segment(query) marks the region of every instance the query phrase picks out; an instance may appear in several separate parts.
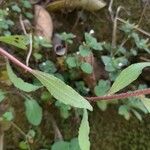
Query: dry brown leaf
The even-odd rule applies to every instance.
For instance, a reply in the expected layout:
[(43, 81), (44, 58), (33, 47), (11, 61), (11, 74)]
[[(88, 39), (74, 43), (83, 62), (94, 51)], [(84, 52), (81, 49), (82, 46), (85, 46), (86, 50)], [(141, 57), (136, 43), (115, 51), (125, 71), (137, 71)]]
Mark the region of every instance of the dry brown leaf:
[(57, 0), (55, 1), (50, 3), (47, 7), (47, 8), (49, 11), (53, 11), (58, 10), (62, 8), (81, 8), (85, 9), (89, 11), (95, 11), (99, 10), (107, 5), (106, 4), (103, 0)]
[(104, 65), (102, 63), (97, 61), (92, 52), (89, 56), (85, 57), (80, 57), (80, 60), (88, 63), (91, 64), (92, 68), (93, 66), (93, 70), (92, 74), (84, 74), (83, 77), (84, 77), (83, 79), (88, 86), (90, 88), (91, 88), (95, 87), (98, 80), (101, 79), (107, 78), (107, 74), (104, 68)]
[(53, 31), (53, 24), (52, 19), (50, 15), (43, 7), (39, 5), (35, 5), (34, 11), (35, 15), (35, 33), (37, 36), (41, 36), (43, 37), (50, 42), (51, 42), (52, 35)]

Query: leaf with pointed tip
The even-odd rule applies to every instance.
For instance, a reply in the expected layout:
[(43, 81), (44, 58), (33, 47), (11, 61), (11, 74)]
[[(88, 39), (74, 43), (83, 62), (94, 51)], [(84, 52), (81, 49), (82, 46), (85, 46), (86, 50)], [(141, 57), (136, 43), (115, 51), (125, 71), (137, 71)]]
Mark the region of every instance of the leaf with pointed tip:
[(90, 129), (88, 119), (88, 113), (86, 109), (84, 109), (83, 117), (81, 123), (79, 130), (78, 141), (79, 141), (79, 145), (81, 149), (82, 150), (90, 150), (90, 147), (89, 134)]
[(35, 70), (32, 72), (35, 77), (46, 87), (51, 94), (52, 95), (58, 100), (67, 105), (68, 105), (79, 108), (84, 108), (88, 109), (92, 111), (93, 109), (89, 102), (80, 95), (73, 89), (69, 86), (67, 85), (62, 81), (54, 76), (47, 73), (42, 72), (37, 70)]
[(25, 46), (29, 43), (28, 40), (28, 36), (24, 35), (11, 35), (9, 36), (0, 36), (0, 41), (6, 43), (17, 47), (23, 49), (27, 49), (27, 46)]
[(139, 77), (139, 76), (142, 72), (142, 70), (146, 67), (150, 66), (150, 63), (146, 62), (142, 62), (144, 63), (139, 63), (133, 64), (128, 67), (122, 71), (118, 77), (117, 77), (115, 82), (113, 84), (109, 92), (109, 94), (112, 94), (117, 92), (127, 86)]
[(9, 78), (14, 85), (14, 86), (23, 91), (28, 92), (34, 91), (40, 88), (42, 86), (37, 86), (23, 81), (22, 79), (17, 77), (14, 73), (9, 63), (7, 61), (7, 71)]
[(150, 98), (142, 97), (141, 100), (148, 112), (150, 113)]

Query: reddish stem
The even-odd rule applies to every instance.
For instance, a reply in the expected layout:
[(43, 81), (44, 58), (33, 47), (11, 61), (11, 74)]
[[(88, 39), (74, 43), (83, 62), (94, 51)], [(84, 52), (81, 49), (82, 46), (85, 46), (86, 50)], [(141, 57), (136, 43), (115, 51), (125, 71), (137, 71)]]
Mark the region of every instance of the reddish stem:
[(4, 49), (0, 48), (0, 54), (6, 57), (14, 63), (22, 68), (27, 71), (31, 73), (34, 71), (29, 67), (20, 62), (20, 61), (6, 51)]
[(109, 100), (118, 99), (122, 99), (130, 97), (133, 97), (141, 95), (145, 95), (150, 94), (150, 88), (145, 89), (139, 90), (138, 90), (130, 92), (123, 93), (111, 95), (102, 96), (92, 97), (86, 97), (86, 99), (90, 101), (95, 101), (93, 102), (100, 100)]
[[(86, 97), (87, 100), (97, 102), (95, 101), (102, 100), (109, 100), (118, 99), (122, 99), (126, 98), (131, 97), (142, 95), (145, 95), (150, 94), (150, 88), (146, 88), (148, 89), (136, 90), (137, 91), (123, 93), (111, 95), (102, 96), (94, 97)], [(0, 48), (0, 54), (6, 57), (11, 60), (11, 61), (25, 70), (31, 73), (34, 71), (29, 67), (20, 62), (20, 61), (6, 51), (4, 49)]]

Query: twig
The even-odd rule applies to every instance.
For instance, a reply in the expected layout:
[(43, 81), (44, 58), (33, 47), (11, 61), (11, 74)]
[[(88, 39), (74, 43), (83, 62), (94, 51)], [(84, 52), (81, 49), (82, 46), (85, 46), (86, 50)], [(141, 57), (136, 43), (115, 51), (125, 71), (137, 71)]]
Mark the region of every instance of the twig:
[[(30, 45), (29, 43), (29, 49), (26, 59), (26, 66), (29, 66), (29, 60), (31, 56), (32, 52), (32, 35), (30, 32), (29, 36), (30, 42), (29, 41)], [(26, 30), (22, 19), (22, 15), (20, 15), (19, 18), (22, 29), (25, 35), (27, 35), (27, 31)]]
[(138, 27), (142, 21), (144, 15), (146, 11), (148, 5), (148, 1), (146, 1), (146, 2), (143, 9), (142, 13), (138, 22)]
[(23, 31), (26, 36), (27, 34), (22, 18), (22, 15), (20, 15), (19, 18), (20, 23)]
[(15, 128), (26, 138), (26, 135), (24, 131), (13, 122), (11, 122), (11, 125)]
[(109, 12), (111, 17), (111, 20), (114, 21), (114, 13), (112, 9), (113, 1), (114, 0), (110, 0), (110, 1), (108, 9)]
[(112, 39), (112, 54), (113, 56), (113, 51), (116, 47), (117, 35), (116, 37), (117, 31), (117, 20), (120, 10), (124, 8), (121, 6), (120, 5), (117, 9), (115, 17), (113, 21), (113, 26)]
[[(150, 37), (150, 33), (149, 33), (144, 30), (140, 28), (139, 29), (137, 25), (136, 24), (133, 28), (142, 33), (145, 35)], [(123, 19), (118, 17), (117, 20), (119, 20), (121, 22), (126, 24), (128, 22)]]
[(28, 146), (28, 150), (31, 150), (27, 137), (25, 132), (13, 122), (11, 122), (11, 125), (19, 131), (25, 138)]
[(29, 37), (30, 41), (29, 50), (29, 51), (27, 55), (26, 62), (26, 66), (29, 66), (29, 60), (31, 56), (32, 52), (32, 47), (33, 49), (32, 44), (32, 34), (30, 32)]
[(1, 131), (0, 134), (0, 150), (3, 150), (4, 149), (3, 145), (4, 147), (4, 131)]
[(51, 121), (53, 128), (53, 129), (55, 133), (55, 141), (58, 140), (63, 140), (63, 137), (59, 129), (53, 116), (51, 114), (50, 116)]

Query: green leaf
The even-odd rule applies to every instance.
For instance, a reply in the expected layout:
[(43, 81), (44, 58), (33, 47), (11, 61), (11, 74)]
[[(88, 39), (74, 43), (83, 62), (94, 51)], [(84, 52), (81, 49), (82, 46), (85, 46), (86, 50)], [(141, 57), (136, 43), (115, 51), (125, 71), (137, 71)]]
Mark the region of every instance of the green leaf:
[(81, 66), (80, 66), (82, 71), (88, 74), (91, 74), (93, 71), (93, 66), (92, 68), (91, 64), (83, 62), (82, 64), (81, 62)]
[(91, 34), (87, 33), (85, 33), (85, 36), (86, 44), (90, 46), (92, 49), (101, 51), (102, 49), (103, 51), (102, 44), (98, 42), (97, 42), (96, 38), (92, 37)]
[(90, 150), (90, 146), (89, 135), (89, 131), (90, 131), (88, 119), (88, 114), (86, 109), (84, 109), (83, 117), (81, 123), (79, 130), (78, 141), (79, 141), (79, 145), (81, 149), (82, 150)]
[(72, 39), (76, 37), (74, 34), (70, 33), (62, 32), (64, 33), (58, 34), (59, 38), (69, 44), (72, 44), (73, 43)]
[(79, 52), (81, 56), (85, 57), (90, 55), (91, 53), (91, 51), (89, 47), (88, 46), (80, 45), (79, 48)]
[(69, 142), (61, 141), (57, 141), (59, 142), (55, 142), (52, 146), (52, 150), (70, 150), (70, 143)]
[(84, 108), (88, 109), (92, 111), (93, 109), (89, 102), (80, 95), (73, 89), (69, 86), (67, 85), (62, 81), (54, 76), (47, 73), (46, 73), (39, 71), (35, 70), (32, 72), (35, 77), (46, 87), (51, 94), (52, 95), (58, 100), (67, 105), (70, 105), (74, 107), (80, 108)]
[(96, 95), (97, 96), (103, 96), (103, 95), (107, 94), (107, 93), (110, 88), (110, 81), (106, 80), (107, 81), (103, 80), (101, 80), (99, 81), (97, 86), (95, 86), (94, 91), (94, 92)]
[(12, 121), (14, 117), (12, 112), (10, 111), (8, 111), (3, 114), (3, 119), (7, 120), (8, 121)]
[(72, 56), (68, 57), (67, 56), (66, 62), (70, 69), (71, 68), (77, 67), (77, 61), (75, 57), (70, 57)]
[(30, 97), (27, 98), (26, 96), (25, 105), (25, 110), (26, 108), (25, 113), (29, 122), (33, 125), (37, 126), (41, 123), (42, 117), (42, 109), (39, 105), (36, 100), (35, 100)]
[(134, 109), (131, 109), (131, 110), (138, 120), (142, 121), (142, 117), (141, 114)]
[(28, 92), (34, 91), (40, 88), (42, 86), (36, 86), (32, 84), (25, 82), (20, 78), (17, 77), (14, 73), (9, 63), (7, 63), (7, 71), (9, 78), (14, 85), (14, 86), (23, 91)]
[(67, 105), (64, 105), (66, 104), (59, 102), (61, 101), (56, 101), (55, 104), (55, 106), (59, 108), (61, 116), (62, 117), (65, 119), (67, 119), (68, 118), (70, 114), (69, 110), (71, 110), (71, 107)]
[(150, 113), (150, 98), (142, 97), (141, 100), (144, 105), (149, 113)]
[(40, 70), (47, 73), (52, 73), (52, 74), (56, 72), (57, 70), (57, 69), (55, 65), (52, 61), (48, 60), (44, 62), (43, 62), (40, 64), (39, 65)]
[(12, 35), (8, 36), (0, 36), (0, 41), (6, 43), (17, 47), (23, 49), (27, 49), (27, 46), (25, 46), (29, 43), (28, 40), (29, 39), (28, 36), (22, 35)]
[(97, 104), (97, 106), (101, 109), (99, 110), (105, 111), (107, 108), (108, 102), (104, 101), (100, 100), (102, 101), (98, 101)]
[(127, 86), (139, 77), (139, 76), (142, 72), (143, 68), (150, 66), (150, 63), (146, 62), (145, 63), (143, 62), (144, 63), (139, 63), (133, 64), (128, 67), (122, 71), (116, 79), (116, 80), (113, 84), (109, 92), (109, 94), (112, 94), (117, 92)]
[(130, 114), (127, 106), (125, 105), (121, 105), (119, 108), (118, 113), (123, 116), (124, 116), (125, 119), (128, 120), (130, 119)]
[(5, 97), (5, 93), (0, 89), (0, 102), (2, 102), (3, 101)]
[(25, 16), (30, 19), (32, 19), (33, 18), (33, 14), (29, 12), (25, 12)]
[(21, 10), (17, 4), (16, 4), (11, 7), (13, 11), (15, 11), (19, 13), (21, 12)]
[(78, 138), (73, 138), (70, 142), (70, 150), (81, 150), (79, 145)]
[(28, 8), (32, 8), (32, 6), (29, 0), (21, 0), (21, 2), (23, 6), (23, 7)]
[(19, 148), (22, 150), (28, 150), (28, 143), (24, 141), (21, 141), (19, 144)]

